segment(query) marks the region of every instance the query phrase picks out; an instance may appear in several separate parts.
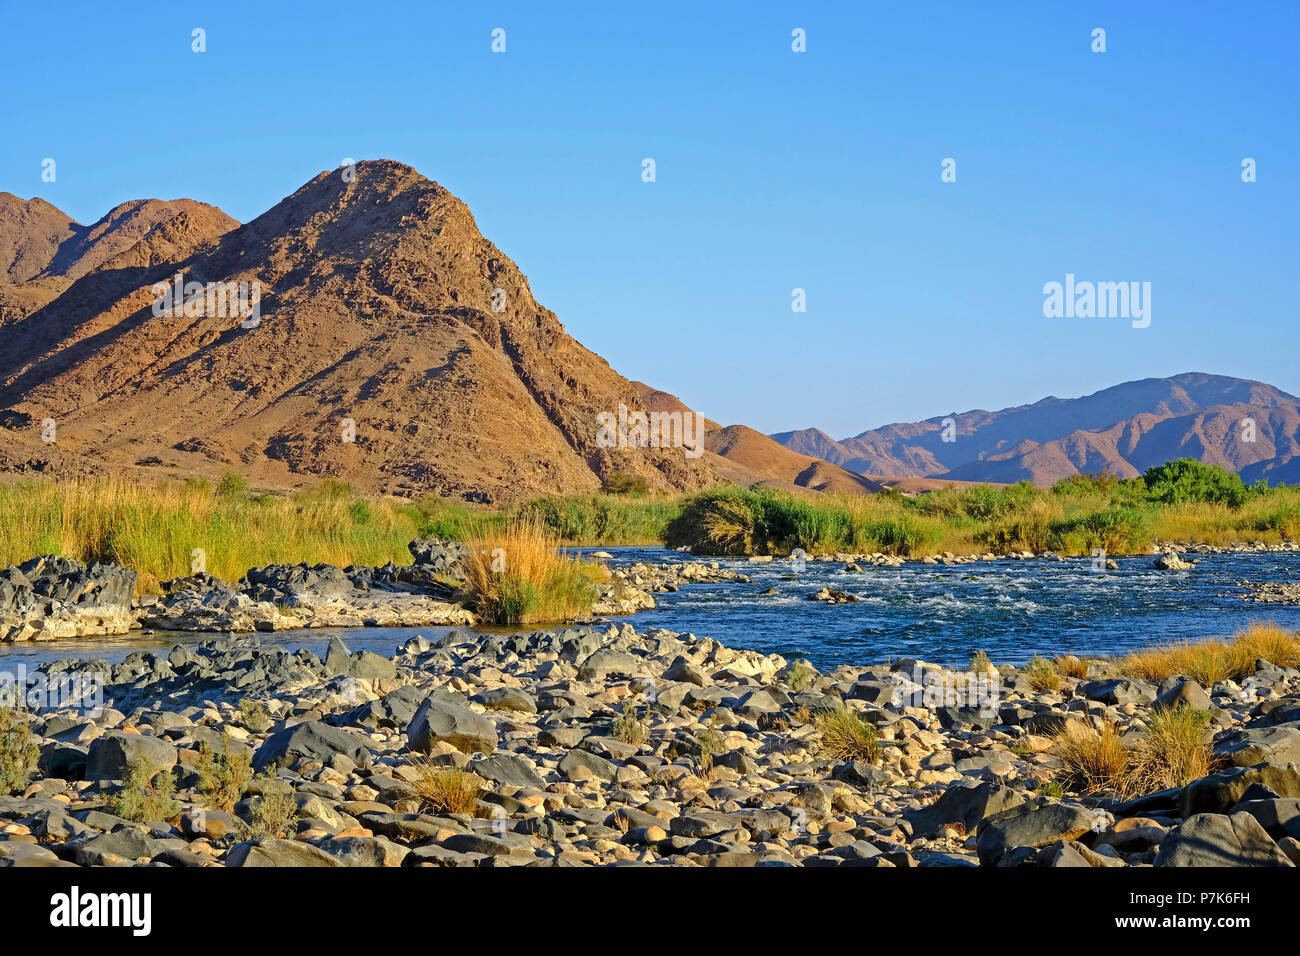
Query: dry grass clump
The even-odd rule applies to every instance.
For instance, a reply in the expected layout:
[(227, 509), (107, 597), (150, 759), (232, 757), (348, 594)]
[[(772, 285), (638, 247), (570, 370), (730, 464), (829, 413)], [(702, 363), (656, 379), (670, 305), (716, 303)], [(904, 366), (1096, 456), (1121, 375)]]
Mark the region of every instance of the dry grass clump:
[(880, 762), (881, 748), (876, 727), (845, 707), (835, 709), (823, 711), (813, 716), (813, 724), (821, 735), (822, 751), (835, 759), (856, 761), (861, 760), (874, 764)]
[(1131, 749), (1131, 771), (1130, 792), (1137, 794), (1183, 786), (1212, 772), (1215, 762), (1208, 728), (1210, 717), (1208, 712), (1195, 710), (1184, 704), (1173, 708), (1158, 710), (1146, 719), (1146, 731), (1140, 734)]
[(1041, 693), (1054, 692), (1060, 689), (1062, 683), (1060, 674), (1050, 661), (1035, 654), (1025, 666), (1024, 673), (1034, 691)]
[(1208, 729), (1209, 713), (1181, 706), (1155, 712), (1145, 720), (1145, 729), (1122, 737), (1113, 722), (1105, 722), (1099, 730), (1078, 720), (1070, 720), (1054, 739), (1051, 752), (1065, 765), (1059, 781), (1074, 792), (1087, 793), (1111, 792), (1126, 798), (1184, 785), (1211, 772), (1215, 764)]
[(482, 789), (481, 781), (476, 775), (457, 769), (438, 767), (427, 758), (421, 757), (412, 761), (411, 766), (417, 773), (416, 779), (411, 782), (411, 786), (427, 808), (436, 813), (475, 815), (479, 812), (479, 800)]
[(1295, 634), (1270, 623), (1251, 624), (1230, 641), (1212, 640), (1193, 643), (1184, 641), (1154, 646), (1133, 652), (1120, 659), (1118, 663), (1122, 673), (1152, 681), (1159, 681), (1174, 675), (1186, 676), (1208, 687), (1222, 680), (1240, 680), (1254, 673), (1256, 660), (1263, 659), (1279, 666), (1295, 667), (1300, 664), (1300, 641)]
[(469, 551), (464, 561), (467, 593), (479, 614), (488, 622), (500, 625), (565, 621), (588, 611), (600, 593), (600, 585), (608, 574), (601, 565), (577, 559), (561, 549), (558, 538), (549, 532), (538, 518), (510, 522), (502, 529), (470, 539), (467, 543)]
[(1063, 655), (1052, 659), (1052, 665), (1059, 674), (1065, 677), (1080, 679), (1087, 678), (1087, 663), (1075, 655)]
[(650, 738), (650, 729), (648, 724), (637, 716), (635, 706), (625, 705), (619, 717), (614, 720), (611, 727), (611, 736), (625, 743), (637, 746), (645, 743)]
[(1104, 722), (1100, 731), (1077, 718), (1067, 721), (1059, 734), (1054, 738), (1051, 751), (1065, 766), (1060, 780), (1073, 791), (1087, 793), (1122, 789), (1129, 769), (1129, 753), (1114, 722)]

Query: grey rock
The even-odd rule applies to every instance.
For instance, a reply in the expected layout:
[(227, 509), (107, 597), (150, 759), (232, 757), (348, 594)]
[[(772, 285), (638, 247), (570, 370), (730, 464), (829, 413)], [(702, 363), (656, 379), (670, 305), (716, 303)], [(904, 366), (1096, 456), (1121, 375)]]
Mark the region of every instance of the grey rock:
[(1228, 815), (1204, 813), (1188, 818), (1162, 842), (1154, 862), (1154, 866), (1211, 867), (1294, 867), (1292, 863), (1254, 817), (1245, 812)]
[(437, 742), (445, 742), (465, 753), (493, 753), (497, 744), (497, 732), (495, 724), (487, 718), (445, 699), (430, 696), (420, 706), (407, 729), (407, 734), (411, 750), (428, 753)]
[(343, 755), (359, 766), (369, 764), (370, 752), (356, 736), (346, 731), (332, 727), (319, 721), (307, 721), (284, 729), (270, 736), (256, 752), (253, 762), (254, 769), (260, 771), (273, 763), (280, 766), (287, 766), (300, 759), (319, 760), (327, 764), (337, 755)]
[(240, 843), (232, 848), (226, 858), (226, 865), (230, 867), (341, 867), (347, 864), (323, 850), (304, 842), (284, 839), (265, 838)]

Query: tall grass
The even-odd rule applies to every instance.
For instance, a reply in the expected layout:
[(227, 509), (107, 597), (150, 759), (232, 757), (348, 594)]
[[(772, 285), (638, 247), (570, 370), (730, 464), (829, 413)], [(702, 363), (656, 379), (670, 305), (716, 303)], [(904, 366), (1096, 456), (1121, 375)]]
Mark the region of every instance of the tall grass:
[(1090, 793), (1111, 792), (1125, 798), (1184, 785), (1211, 772), (1214, 762), (1208, 726), (1210, 714), (1181, 705), (1175, 708), (1156, 711), (1146, 718), (1144, 731), (1121, 736), (1114, 724), (1106, 721), (1099, 731), (1079, 720), (1070, 720), (1053, 740), (1052, 753), (1062, 762), (1061, 782), (1076, 792)]
[(0, 564), (15, 564), (42, 553), (53, 553), (86, 561), (111, 561), (140, 572), (139, 590), (155, 591), (160, 581), (190, 573), (196, 549), (201, 551), (206, 571), (222, 578), (235, 581), (251, 567), (275, 563), (383, 564), (388, 561), (411, 563), (406, 544), (421, 532), (420, 512), (408, 503), (380, 499), (362, 500), (338, 494), (331, 488), (285, 496), (216, 493), (205, 483), (139, 483), (116, 479), (72, 480), (54, 482), (42, 480), (0, 484)]
[(1176, 675), (1188, 677), (1207, 687), (1224, 680), (1241, 680), (1254, 673), (1256, 661), (1262, 659), (1278, 666), (1300, 667), (1300, 637), (1271, 623), (1257, 623), (1249, 626), (1230, 641), (1210, 640), (1192, 643), (1187, 641), (1168, 643), (1138, 650), (1119, 659), (1118, 664), (1121, 673), (1157, 682)]
[(600, 584), (608, 574), (600, 565), (580, 560), (562, 551), (557, 537), (548, 532), (540, 519), (513, 521), (502, 530), (472, 537), (467, 541), (468, 555), (465, 560), (466, 590), (476, 610), (485, 621), (501, 625), (565, 621), (588, 611), (600, 592)]

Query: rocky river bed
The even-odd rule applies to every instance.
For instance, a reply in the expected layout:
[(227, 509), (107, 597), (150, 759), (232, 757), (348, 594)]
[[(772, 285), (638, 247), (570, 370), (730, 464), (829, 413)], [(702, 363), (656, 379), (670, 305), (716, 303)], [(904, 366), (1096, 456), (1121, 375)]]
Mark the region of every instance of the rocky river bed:
[[(1063, 678), (1054, 692), (1036, 691), (1029, 672), (1008, 665), (977, 678), (914, 660), (819, 671), (804, 662), (724, 646), (715, 640), (623, 624), (509, 635), (452, 631), (435, 640), (412, 637), (391, 658), (332, 643), (324, 656), (281, 648), (259, 635), (225, 638), (113, 663), (65, 660), (21, 678), (39, 709), (20, 715), (35, 773), (0, 799), (0, 866), (416, 866), (1163, 867), (1210, 865), (1290, 867), (1300, 861), (1300, 672), (1259, 662), (1250, 679), (1208, 686), (1177, 677), (1156, 684), (1115, 677), (1109, 661), (1081, 662), (1086, 676)], [(1218, 767), (1200, 779), (1125, 801), (1061, 790), (1051, 740), (1074, 721), (1140, 734), (1155, 712), (1177, 706), (1208, 714)], [(841, 750), (823, 716), (847, 711), (876, 728), (877, 746), (861, 752)], [(245, 759), (257, 776), (231, 789), (211, 782), (212, 753)], [(159, 789), (158, 820), (126, 797), (136, 766)], [(430, 777), (470, 793), (454, 812), (429, 788)], [(99, 687), (75, 707), (51, 698), (57, 687)]]

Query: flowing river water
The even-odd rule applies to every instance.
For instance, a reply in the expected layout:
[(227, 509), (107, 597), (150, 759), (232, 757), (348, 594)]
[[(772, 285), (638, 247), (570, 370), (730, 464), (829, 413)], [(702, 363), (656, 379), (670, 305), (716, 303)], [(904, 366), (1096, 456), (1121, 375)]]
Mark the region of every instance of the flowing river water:
[[(843, 563), (811, 561), (797, 574), (787, 559), (766, 564), (721, 558), (720, 565), (749, 575), (751, 583), (696, 583), (675, 592), (655, 595), (657, 608), (612, 620), (711, 637), (729, 646), (806, 657), (821, 670), (843, 663), (865, 664), (907, 657), (963, 666), (975, 650), (984, 649), (995, 663), (1021, 663), (1035, 653), (1111, 654), (1157, 642), (1230, 635), (1253, 621), (1270, 621), (1300, 631), (1300, 607), (1243, 601), (1242, 581), (1300, 581), (1300, 552), (1238, 552), (1194, 556), (1199, 562), (1191, 571), (1155, 571), (1151, 556), (1118, 559), (1118, 571), (1095, 571), (1090, 559), (1002, 561), (954, 565), (907, 564), (897, 568), (863, 566), (860, 572), (845, 571)], [(218, 634), (134, 631), (125, 635), (0, 646), (0, 669), (23, 662), (29, 667), (60, 658), (101, 658), (116, 663), (135, 651), (165, 651), (175, 644), (211, 640)], [(263, 634), (261, 639), (293, 650), (303, 646), (322, 655), (331, 636), (340, 635), (352, 650), (369, 650), (386, 655), (417, 633), (433, 638), (453, 628), (324, 628)], [(660, 548), (609, 548), (611, 567), (640, 562), (678, 562), (699, 559)], [(823, 586), (857, 595), (858, 603), (828, 605), (808, 598)]]

